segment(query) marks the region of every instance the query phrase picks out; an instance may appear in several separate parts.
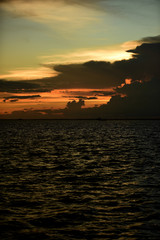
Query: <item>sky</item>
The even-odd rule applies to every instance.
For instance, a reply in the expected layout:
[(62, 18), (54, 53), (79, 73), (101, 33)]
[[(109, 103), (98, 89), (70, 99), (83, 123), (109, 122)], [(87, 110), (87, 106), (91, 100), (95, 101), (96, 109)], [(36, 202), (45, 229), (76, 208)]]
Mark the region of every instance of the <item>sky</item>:
[(17, 118), (44, 118), (48, 119), (79, 118), (160, 118), (160, 42), (160, 0), (154, 0), (45, 0), (0, 0), (0, 55), (0, 118), (4, 119)]

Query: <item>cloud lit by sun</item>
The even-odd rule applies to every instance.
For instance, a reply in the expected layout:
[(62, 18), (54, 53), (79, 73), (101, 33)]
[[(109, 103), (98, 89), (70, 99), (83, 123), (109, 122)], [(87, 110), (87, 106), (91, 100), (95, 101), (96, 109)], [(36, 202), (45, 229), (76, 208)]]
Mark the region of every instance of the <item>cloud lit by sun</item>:
[(79, 63), (89, 61), (93, 59), (99, 61), (106, 61), (113, 62), (118, 60), (129, 59), (132, 57), (132, 54), (128, 52), (125, 51), (129, 48), (127, 48), (122, 45), (117, 45), (119, 46), (114, 46), (108, 47), (104, 46), (103, 48), (87, 49), (79, 49), (79, 50), (64, 54), (57, 54), (42, 56), (39, 58), (46, 64), (50, 64), (69, 63), (73, 62), (75, 63)]
[[(154, 0), (143, 1), (139, 0), (132, 1), (114, 0), (21, 0), (0, 0), (1, 20), (2, 18), (0, 50), (1, 54), (0, 63), (0, 108), (3, 113), (8, 112), (21, 111), (20, 115), (24, 113), (25, 109), (32, 109), (31, 115), (39, 109), (52, 109), (57, 110), (62, 109), (61, 114), (65, 113), (68, 103), (75, 106), (81, 106), (83, 111), (92, 112), (89, 108), (93, 108), (93, 112), (97, 110), (97, 114), (106, 108), (109, 111), (117, 107), (119, 113), (119, 104), (132, 104), (129, 94), (137, 97), (137, 89), (148, 89), (149, 98), (145, 99), (145, 95), (141, 92), (145, 102), (151, 98), (149, 93), (150, 89), (149, 84), (157, 86), (159, 82), (151, 78), (151, 76), (159, 77), (159, 69), (156, 69), (159, 64), (159, 56), (158, 43), (160, 42), (159, 27), (159, 23), (158, 1)], [(157, 97), (158, 87), (152, 90), (153, 95)], [(140, 95), (139, 102), (142, 99)], [(54, 117), (51, 113), (50, 117)]]
[(9, 71), (9, 73), (8, 74), (4, 74), (0, 75), (0, 79), (5, 79), (5, 78), (9, 80), (27, 80), (40, 79), (52, 77), (57, 75), (58, 73), (55, 71), (49, 68), (43, 67), (39, 67), (41, 68), (33, 69), (20, 69)]
[(57, 54), (42, 56), (38, 57), (44, 66), (43, 67), (10, 70), (7, 74), (2, 74), (0, 75), (0, 79), (17, 80), (28, 80), (41, 79), (45, 78), (54, 77), (58, 75), (58, 73), (48, 66), (61, 63), (69, 63), (73, 62), (76, 63), (80, 63), (89, 61), (93, 59), (99, 61), (107, 61), (112, 62), (125, 59), (126, 60), (131, 58), (132, 54), (125, 51), (129, 48), (128, 47), (130, 43), (130, 46), (137, 45), (139, 44), (137, 42), (131, 43), (127, 42), (129, 43), (119, 44), (121, 45), (107, 47), (91, 49), (79, 49), (79, 50), (64, 54)]

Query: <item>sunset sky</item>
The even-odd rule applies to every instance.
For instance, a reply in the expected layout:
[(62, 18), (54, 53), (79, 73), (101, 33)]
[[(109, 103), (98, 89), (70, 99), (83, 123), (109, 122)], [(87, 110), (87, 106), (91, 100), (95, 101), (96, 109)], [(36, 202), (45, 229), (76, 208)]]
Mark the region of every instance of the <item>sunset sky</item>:
[(0, 26), (1, 30), (0, 43), (0, 118), (106, 118), (144, 117), (159, 118), (160, 114), (160, 48), (160, 0), (154, 0), (44, 0), (0, 0)]

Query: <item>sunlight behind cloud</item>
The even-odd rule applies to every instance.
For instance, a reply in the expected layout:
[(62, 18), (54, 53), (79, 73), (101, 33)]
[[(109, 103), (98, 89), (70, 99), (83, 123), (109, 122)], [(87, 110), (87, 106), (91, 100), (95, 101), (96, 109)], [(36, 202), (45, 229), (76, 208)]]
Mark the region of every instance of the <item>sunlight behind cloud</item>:
[[(68, 63), (80, 63), (92, 60), (101, 61), (108, 61), (113, 62), (118, 60), (129, 59), (132, 57), (132, 54), (128, 52), (125, 51), (128, 50), (128, 45), (125, 46), (125, 42), (124, 44), (116, 46), (104, 47), (96, 49), (80, 49), (76, 51), (73, 51), (69, 53), (63, 54), (55, 54), (46, 56), (42, 56), (39, 58), (43, 61), (45, 61), (44, 64), (46, 65), (63, 63), (67, 64)], [(139, 44), (135, 43), (137, 47), (137, 45)]]
[(142, 44), (138, 41), (126, 41), (128, 42), (124, 42), (121, 46), (124, 50), (127, 50), (135, 48), (139, 45)]

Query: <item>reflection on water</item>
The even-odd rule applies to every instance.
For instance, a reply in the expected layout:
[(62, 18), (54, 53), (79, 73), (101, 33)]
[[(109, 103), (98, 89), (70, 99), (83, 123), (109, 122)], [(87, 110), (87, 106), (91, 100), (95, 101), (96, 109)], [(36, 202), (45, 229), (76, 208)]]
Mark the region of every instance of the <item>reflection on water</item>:
[(0, 183), (1, 195), (0, 210), (1, 216), (0, 229), (1, 239), (5, 240), (24, 239), (49, 239), (59, 240), (92, 239), (96, 240), (103, 239), (130, 239), (134, 240), (145, 239), (160, 239), (160, 121), (156, 120), (138, 121), (139, 120), (118, 121), (63, 120), (59, 121), (53, 120), (0, 120), (0, 154), (1, 174)]

